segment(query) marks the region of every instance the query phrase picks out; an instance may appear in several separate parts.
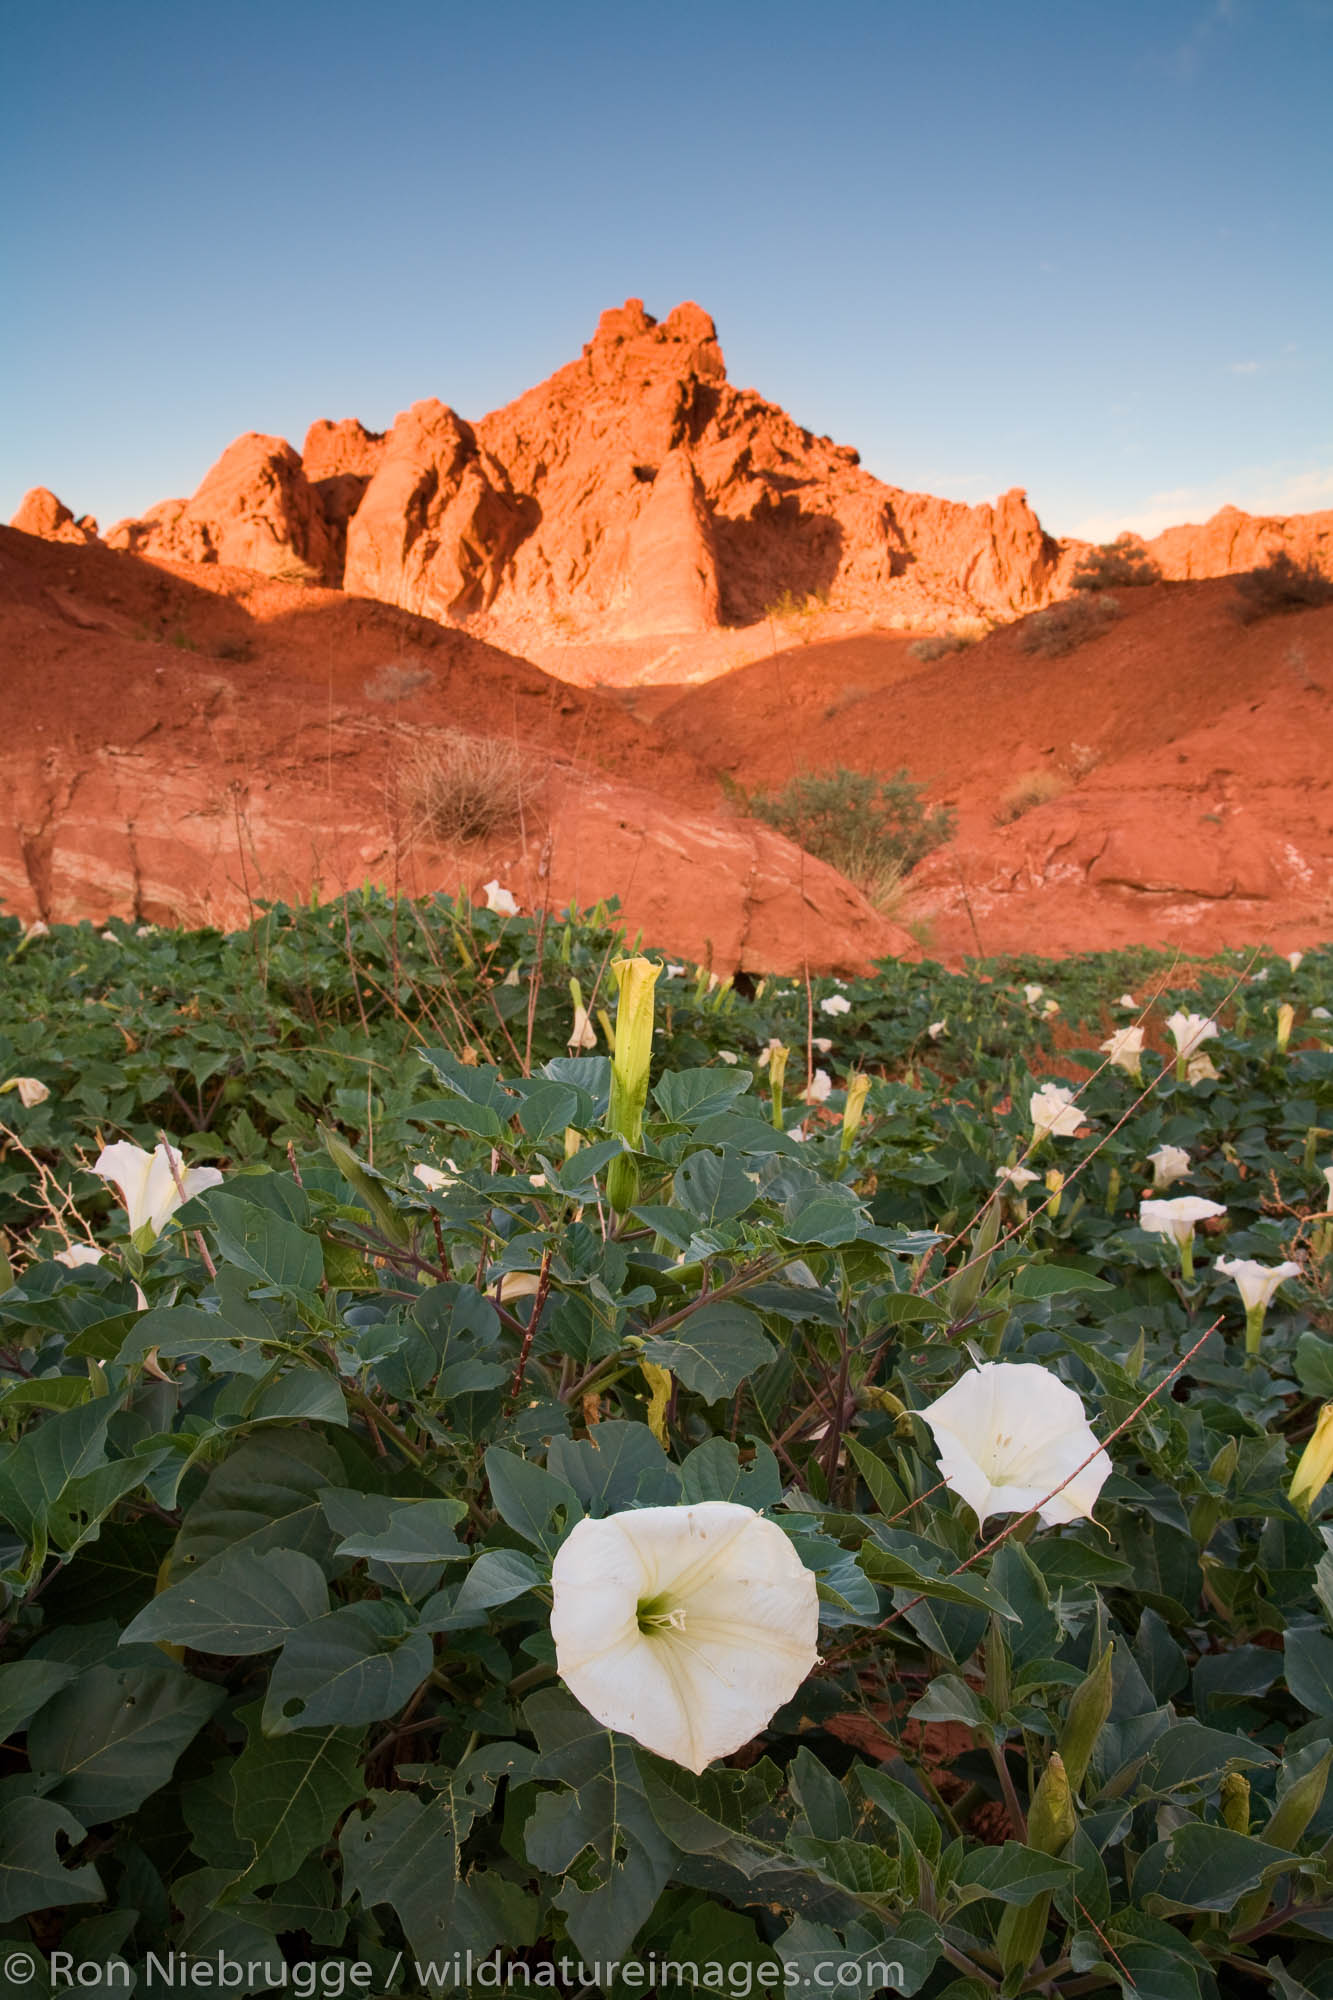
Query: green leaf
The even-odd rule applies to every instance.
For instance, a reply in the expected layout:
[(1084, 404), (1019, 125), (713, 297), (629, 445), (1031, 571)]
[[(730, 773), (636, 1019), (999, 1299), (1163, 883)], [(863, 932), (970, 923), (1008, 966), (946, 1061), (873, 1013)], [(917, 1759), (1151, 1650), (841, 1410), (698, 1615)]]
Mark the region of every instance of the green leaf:
[(1018, 1615), (991, 1582), (969, 1571), (953, 1577), (949, 1572), (956, 1567), (944, 1550), (935, 1548), (914, 1537), (889, 1528), (880, 1528), (875, 1536), (864, 1543), (860, 1552), (860, 1563), (866, 1574), (879, 1583), (930, 1599), (984, 1610), (1014, 1622)]
[(30, 1723), (27, 1741), (29, 1763), (55, 1800), (92, 1825), (132, 1812), (170, 1779), (178, 1757), (224, 1699), (224, 1690), (193, 1678), (176, 1668), (95, 1666), (53, 1697)]
[(264, 1707), (264, 1730), (274, 1735), (326, 1726), (348, 1726), (385, 1718), (400, 1710), (434, 1667), (431, 1635), (416, 1628), (409, 1610), (391, 1601), (364, 1600), (344, 1605), (296, 1631), (288, 1639), (273, 1671)]
[(1010, 1839), (1001, 1846), (975, 1849), (963, 1859), (955, 1878), (955, 1885), (965, 1902), (980, 1897), (997, 1899), (1009, 1905), (1025, 1906), (1041, 1894), (1055, 1890), (1074, 1872), (1072, 1864), (1040, 1853)]
[(178, 1306), (153, 1310), (138, 1317), (116, 1357), (125, 1366), (141, 1360), (155, 1349), (164, 1358), (203, 1358), (216, 1373), (262, 1378), (272, 1366), (274, 1357), (287, 1345), (260, 1311), (247, 1303), (240, 1311), (209, 1312), (196, 1307)]
[(788, 1838), (788, 1848), (793, 1855), (833, 1885), (861, 1898), (878, 1899), (891, 1896), (896, 1885), (898, 1872), (894, 1863), (881, 1849), (855, 1839), (824, 1840), (793, 1834)]
[(679, 1477), (651, 1430), (644, 1424), (611, 1419), (597, 1424), (586, 1440), (552, 1439), (547, 1458), (548, 1471), (572, 1488), (587, 1513), (599, 1514), (638, 1505), (672, 1503), (679, 1495)]
[(631, 1746), (595, 1722), (563, 1690), (541, 1690), (525, 1703), (525, 1715), (538, 1740), (541, 1756), (535, 1775), (560, 1780), (569, 1790), (542, 1793), (525, 1830), (525, 1851), (531, 1864), (564, 1879), (553, 1900), (565, 1913), (570, 1935), (586, 1960), (620, 1958), (652, 1910), (671, 1872), (671, 1850), (652, 1815)]
[(0, 1742), (22, 1728), (41, 1707), (76, 1676), (77, 1668), (69, 1663), (43, 1659), (22, 1659), (0, 1667)]
[(490, 1954), (506, 1936), (506, 1902), (492, 1891), (483, 1870), (463, 1879), (456, 1826), (447, 1797), (424, 1801), (412, 1793), (372, 1793), (370, 1813), (350, 1817), (341, 1834), (345, 1897), (358, 1896), (365, 1909), (386, 1905), (394, 1910), (405, 1934), (422, 1984), (433, 1991), (456, 1984), (448, 1968), (469, 1950), (477, 1958)]
[(549, 1572), (540, 1568), (533, 1558), (518, 1550), (487, 1550), (477, 1557), (467, 1574), (452, 1607), (452, 1616), (456, 1618), (463, 1614), (478, 1613), (510, 1602), (537, 1586), (550, 1584)]
[(735, 1501), (759, 1511), (777, 1504), (782, 1496), (782, 1481), (777, 1459), (766, 1444), (754, 1443), (750, 1464), (743, 1464), (738, 1446), (726, 1438), (714, 1437), (707, 1439), (687, 1455), (680, 1465), (680, 1501), (687, 1505), (708, 1501)]
[(231, 1767), (235, 1794), (235, 1832), (253, 1851), (243, 1880), (250, 1890), (287, 1882), (311, 1851), (328, 1841), (342, 1811), (364, 1793), (357, 1734), (344, 1730), (297, 1731), (274, 1738), (262, 1733), (258, 1704), (240, 1713), (249, 1730), (246, 1747)]
[(130, 1624), (121, 1643), (174, 1643), (208, 1653), (243, 1657), (267, 1652), (282, 1644), (295, 1631), (328, 1612), (328, 1590), (323, 1571), (311, 1558), (292, 1549), (278, 1548), (259, 1556), (250, 1547), (220, 1556), (155, 1597)]
[(1091, 1293), (1112, 1291), (1115, 1286), (1091, 1273), (1076, 1268), (1041, 1264), (1025, 1264), (1014, 1276), (1012, 1294), (1014, 1301), (1033, 1301), (1068, 1293)]
[(0, 1464), (0, 1519), (11, 1524), (30, 1543), (45, 1535), (49, 1510), (74, 1479), (88, 1474), (104, 1463), (106, 1430), (112, 1407), (108, 1398), (50, 1417), (29, 1429)]
[(726, 1300), (702, 1305), (674, 1334), (657, 1336), (644, 1343), (644, 1358), (672, 1372), (686, 1388), (711, 1403), (732, 1395), (742, 1382), (773, 1359), (776, 1351), (757, 1316), (738, 1304)]
[(320, 1241), (287, 1218), (216, 1187), (200, 1198), (207, 1211), (215, 1232), (220, 1255), (230, 1263), (284, 1292), (311, 1293), (317, 1291), (323, 1278), (323, 1256)]
[(758, 1183), (734, 1157), (710, 1151), (700, 1151), (689, 1156), (677, 1171), (673, 1184), (675, 1202), (707, 1226), (738, 1218), (758, 1198)]
[(1285, 1677), (1290, 1692), (1302, 1706), (1317, 1716), (1333, 1716), (1333, 1640), (1314, 1628), (1294, 1627), (1288, 1629), (1284, 1637)]
[(1310, 1329), (1301, 1333), (1297, 1342), (1295, 1364), (1296, 1373), (1302, 1389), (1307, 1395), (1323, 1401), (1333, 1399), (1333, 1342), (1322, 1338)]
[(691, 1126), (726, 1111), (747, 1091), (752, 1078), (751, 1073), (739, 1068), (728, 1071), (713, 1067), (683, 1071), (665, 1071), (652, 1089), (652, 1098), (670, 1123)]
[(1159, 1914), (1167, 1915), (1186, 1910), (1230, 1911), (1243, 1895), (1292, 1864), (1287, 1852), (1219, 1825), (1190, 1820), (1167, 1838), (1148, 1848), (1135, 1866), (1134, 1898), (1151, 1911), (1156, 1898)]
[(584, 1514), (574, 1490), (564, 1481), (532, 1463), (495, 1446), (485, 1452), (484, 1464), (493, 1502), (503, 1521), (525, 1540), (553, 1555), (569, 1530)]
[(462, 1499), (428, 1498), (386, 1503), (377, 1496), (364, 1496), (385, 1510), (387, 1518), (383, 1526), (346, 1534), (334, 1553), (343, 1558), (369, 1558), (395, 1565), (438, 1563), (465, 1558), (469, 1552), (452, 1531), (467, 1514), (467, 1504)]
[(293, 1549), (323, 1563), (331, 1558), (334, 1542), (319, 1501), (322, 1492), (345, 1481), (343, 1461), (319, 1435), (304, 1431), (274, 1429), (244, 1440), (210, 1475), (200, 1497), (186, 1512), (170, 1566), (173, 1581), (227, 1550), (248, 1549), (260, 1555), (277, 1548)]
[(1142, 1773), (1141, 1782), (1146, 1794), (1166, 1793), (1187, 1786), (1211, 1786), (1229, 1766), (1245, 1767), (1273, 1763), (1273, 1753), (1247, 1737), (1205, 1727), (1191, 1718), (1176, 1723), (1156, 1738)]
[(61, 1840), (72, 1850), (85, 1839), (85, 1829), (68, 1810), (44, 1797), (21, 1796), (7, 1800), (0, 1828), (0, 1923), (8, 1923), (30, 1912), (68, 1905), (101, 1901), (106, 1893), (93, 1863), (72, 1867), (62, 1860), (58, 1844)]
[(859, 1235), (864, 1219), (863, 1205), (851, 1190), (839, 1183), (830, 1182), (796, 1191), (784, 1204), (783, 1227), (790, 1239), (798, 1244), (817, 1244), (829, 1247), (850, 1243)]

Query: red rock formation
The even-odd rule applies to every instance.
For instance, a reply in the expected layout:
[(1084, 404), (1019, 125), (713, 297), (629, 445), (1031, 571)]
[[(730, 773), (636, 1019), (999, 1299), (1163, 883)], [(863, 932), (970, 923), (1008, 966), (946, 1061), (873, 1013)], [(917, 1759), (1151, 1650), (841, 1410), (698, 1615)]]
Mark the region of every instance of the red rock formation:
[(218, 563), (251, 569), (272, 577), (306, 574), (311, 580), (330, 581), (331, 556), (329, 531), (297, 453), (282, 439), (251, 433), (235, 440), (213, 467), (191, 500), (162, 502), (145, 517), (115, 523), (104, 538), (110, 548), (197, 563)]
[(1300, 565), (1311, 563), (1333, 576), (1333, 510), (1289, 517), (1259, 517), (1227, 505), (1202, 526), (1187, 524), (1166, 530), (1145, 546), (1167, 579), (1178, 580), (1214, 577), (1251, 570), (1265, 564), (1274, 553), (1284, 552)]
[[(753, 391), (730, 385), (712, 319), (696, 304), (682, 304), (658, 324), (636, 299), (604, 313), (578, 360), (474, 426), (436, 399), (414, 404), (382, 438), (352, 420), (312, 425), (301, 461), (282, 440), (249, 436), (233, 444), (190, 502), (170, 501), (109, 531), (110, 546), (187, 561), (237, 563), (272, 574), (300, 571), (527, 650), (554, 640), (586, 646), (694, 635), (757, 622), (776, 604), (826, 603), (845, 619), (921, 627), (956, 619), (1006, 620), (1066, 593), (1081, 545), (1050, 538), (1019, 488), (990, 505), (968, 506), (894, 488), (863, 470), (855, 450), (814, 435)], [(1333, 569), (1333, 514), (1260, 521), (1227, 508), (1203, 528), (1172, 529), (1148, 546), (1168, 578), (1211, 576), (1255, 566), (1276, 546)], [(31, 519), (62, 522), (29, 530), (71, 538), (68, 511), (45, 495)]]
[(329, 532), (330, 581), (341, 582), (345, 559), (347, 524), (363, 499), (367, 487), (384, 454), (384, 436), (367, 431), (356, 419), (337, 421), (319, 420), (309, 427), (301, 454), (303, 468)]
[(43, 539), (81, 545), (98, 540), (97, 522), (89, 515), (76, 521), (71, 510), (61, 502), (55, 494), (43, 487), (35, 487), (26, 493), (10, 524), (16, 530)]

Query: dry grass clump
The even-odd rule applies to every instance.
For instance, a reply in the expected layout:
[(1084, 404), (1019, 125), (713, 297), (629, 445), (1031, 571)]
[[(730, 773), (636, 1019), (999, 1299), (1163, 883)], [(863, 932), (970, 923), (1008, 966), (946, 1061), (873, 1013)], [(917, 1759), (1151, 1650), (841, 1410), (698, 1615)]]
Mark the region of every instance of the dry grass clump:
[(926, 663), (966, 650), (974, 641), (973, 637), (956, 630), (926, 636), (913, 642), (907, 649), (909, 656), (915, 660)]
[(1018, 643), (1024, 652), (1049, 657), (1063, 657), (1089, 641), (1104, 634), (1122, 614), (1117, 600), (1108, 594), (1097, 592), (1073, 597), (1051, 605), (1024, 620), (1018, 628)]
[(993, 817), (996, 825), (1004, 825), (1012, 822), (1031, 810), (1061, 795), (1066, 788), (1064, 778), (1052, 771), (1039, 769), (1023, 774), (1006, 791)]
[(502, 738), (468, 736), (458, 731), (419, 744), (403, 773), (403, 794), (412, 838), (445, 847), (480, 841), (511, 828), (519, 818), (523, 767), (516, 745)]
[(1081, 556), (1071, 578), (1074, 592), (1095, 593), (1114, 588), (1139, 587), (1162, 581), (1162, 572), (1136, 536), (1125, 532), (1112, 542), (1089, 549)]
[(1236, 615), (1242, 623), (1250, 623), (1267, 616), (1300, 609), (1324, 607), (1333, 602), (1333, 581), (1312, 559), (1299, 564), (1285, 550), (1272, 553), (1264, 565), (1236, 578), (1234, 606)]

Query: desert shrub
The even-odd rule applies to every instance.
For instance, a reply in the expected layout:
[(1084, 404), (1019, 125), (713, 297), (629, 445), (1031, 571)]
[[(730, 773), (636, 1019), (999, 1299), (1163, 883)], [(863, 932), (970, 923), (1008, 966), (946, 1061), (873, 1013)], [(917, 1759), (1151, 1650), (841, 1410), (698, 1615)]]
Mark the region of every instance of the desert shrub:
[(907, 648), (910, 658), (927, 663), (967, 649), (974, 642), (972, 638), (955, 631), (926, 635), (914, 642)]
[(451, 732), (443, 738), (420, 745), (404, 772), (403, 793), (413, 837), (446, 846), (483, 840), (512, 826), (518, 818), (522, 775), (521, 761), (515, 744), (503, 739)]
[(1066, 787), (1064, 779), (1056, 772), (1040, 769), (1023, 774), (1006, 791), (994, 815), (996, 825), (1008, 824), (1038, 806), (1062, 794)]
[(890, 898), (899, 881), (930, 851), (952, 837), (956, 817), (950, 809), (926, 804), (924, 788), (912, 780), (904, 767), (887, 778), (841, 767), (798, 774), (779, 793), (750, 795), (747, 810), (841, 872), (877, 902)]
[(418, 660), (406, 659), (385, 664), (366, 682), (364, 692), (369, 698), (379, 701), (399, 701), (430, 685), (433, 679), (432, 671)]
[(1285, 551), (1275, 551), (1264, 565), (1237, 577), (1235, 583), (1235, 612), (1242, 623), (1249, 623), (1277, 613), (1326, 606), (1333, 602), (1333, 580), (1312, 559), (1299, 564)]
[(217, 641), (212, 650), (214, 657), (220, 660), (232, 662), (247, 662), (255, 656), (256, 646), (252, 638), (243, 635), (234, 637), (225, 637)]
[(1019, 627), (1018, 642), (1024, 652), (1049, 657), (1062, 657), (1102, 634), (1122, 615), (1117, 599), (1099, 592), (1078, 596), (1055, 603), (1027, 618)]
[(1081, 556), (1071, 578), (1072, 587), (1076, 592), (1095, 593), (1114, 588), (1139, 587), (1161, 581), (1161, 571), (1137, 537), (1127, 533), (1119, 536), (1112, 542), (1089, 549)]

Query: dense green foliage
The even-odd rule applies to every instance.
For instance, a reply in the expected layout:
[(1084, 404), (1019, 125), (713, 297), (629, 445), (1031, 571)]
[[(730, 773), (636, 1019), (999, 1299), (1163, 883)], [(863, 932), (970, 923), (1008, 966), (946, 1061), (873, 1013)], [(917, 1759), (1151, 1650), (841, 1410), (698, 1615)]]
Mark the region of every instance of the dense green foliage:
[[(609, 1002), (610, 922), (527, 924), (444, 902), (412, 908), (369, 894), (325, 911), (273, 911), (248, 934), (1, 930), (0, 1076), (39, 1079), (45, 1101), (1, 1097), (0, 1218), (11, 1266), (0, 1309), (0, 1960), (31, 1954), (39, 1994), (50, 1950), (137, 1967), (171, 1949), (255, 1966), (232, 1991), (266, 1992), (289, 1965), (370, 1966), (369, 1992), (454, 1991), (456, 1954), (498, 1952), (572, 1990), (644, 1991), (604, 1969), (631, 1956), (696, 1965), (703, 1990), (896, 1990), (932, 1996), (1332, 1994), (1333, 1533), (1289, 1503), (1290, 1474), (1333, 1385), (1333, 1260), (1323, 1167), (1333, 1160), (1332, 953), (1174, 968), (1147, 955), (970, 969), (892, 965), (849, 985), (769, 980), (747, 995), (679, 970), (664, 976), (635, 1210), (617, 1223), (603, 1197), (611, 1161), (604, 1049), (567, 1055), (573, 977), (595, 1021)], [(772, 1514), (820, 1581), (823, 1662), (753, 1750), (697, 1778), (594, 1724), (556, 1679), (548, 1622), (551, 1556), (579, 1518), (638, 1505), (733, 1497)], [(1040, 1362), (1079, 1392), (1114, 1464), (1090, 1525), (977, 1520), (943, 1487), (921, 1410), (979, 1356)], [(90, 1166), (100, 1143), (163, 1133), (225, 1176), (145, 1247)], [(1149, 1048), (1140, 1085), (1097, 1053), (1132, 986), (1154, 1046), (1173, 1004), (1217, 1015), (1213, 1079), (1188, 1083)], [(1162, 1144), (1189, 1152), (1188, 1190), (1226, 1205), (1190, 1282), (1136, 1214)], [(1084, 1136), (1046, 1139), (1025, 1194), (995, 1177), (1028, 1148), (1034, 1082), (1082, 1082)], [(1303, 1266), (1277, 1295), (1249, 1364), (1237, 1288), (1213, 1268), (1218, 1253)], [(788, 1045), (787, 1106), (773, 1106), (761, 1052)], [(862, 1124), (842, 1129), (852, 1067), (873, 1078)], [(54, 1254), (95, 1237), (104, 1260), (72, 1269)], [(1073, 1786), (1068, 1808), (1051, 1807), (1055, 1750)], [(561, 1956), (603, 1968), (592, 1981), (557, 1975)]]

